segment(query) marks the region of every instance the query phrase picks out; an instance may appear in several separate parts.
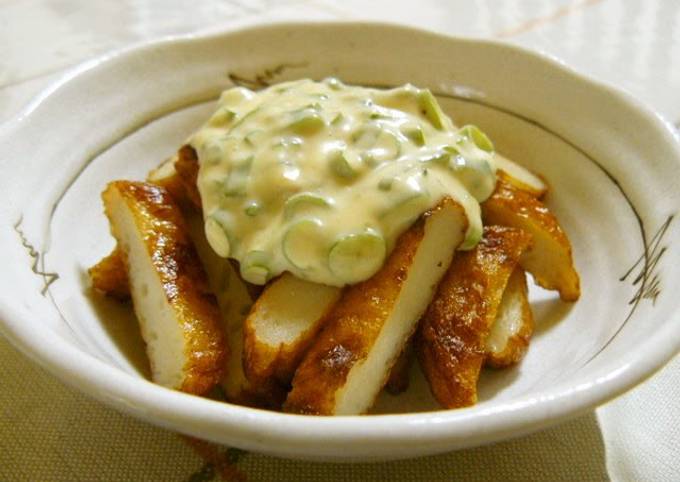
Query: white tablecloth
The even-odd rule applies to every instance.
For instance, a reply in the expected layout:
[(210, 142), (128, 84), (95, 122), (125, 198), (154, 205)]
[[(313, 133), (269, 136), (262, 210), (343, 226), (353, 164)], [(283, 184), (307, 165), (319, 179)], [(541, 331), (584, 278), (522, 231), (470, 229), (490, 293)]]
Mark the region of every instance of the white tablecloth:
[[(202, 2), (183, 0), (97, 1), (77, 0), (0, 0), (0, 123), (10, 118), (32, 97), (68, 67), (105, 51), (163, 35), (283, 19), (370, 19), (405, 23), (457, 35), (501, 38), (556, 55), (571, 66), (632, 92), (674, 122), (680, 121), (680, 2), (673, 0), (427, 0), (415, 2), (335, 0), (241, 0)], [(680, 358), (676, 357), (665, 369), (643, 385), (587, 415), (544, 432), (505, 443), (426, 458), (391, 463), (342, 465), (304, 463), (230, 451), (216, 455), (233, 463), (221, 474), (236, 481), (242, 476), (251, 481), (360, 480), (621, 480), (680, 481)], [(178, 436), (117, 413), (60, 384), (0, 339), (0, 480), (214, 480), (220, 475), (220, 464), (210, 464)]]

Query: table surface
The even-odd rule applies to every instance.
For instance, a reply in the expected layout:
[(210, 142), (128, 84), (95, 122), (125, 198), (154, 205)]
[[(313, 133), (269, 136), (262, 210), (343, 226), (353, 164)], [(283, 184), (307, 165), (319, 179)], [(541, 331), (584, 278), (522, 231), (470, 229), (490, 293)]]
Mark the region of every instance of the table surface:
[[(0, 480), (216, 480), (220, 477), (231, 480), (408, 480), (680, 480), (680, 427), (680, 357), (676, 357), (668, 366), (643, 385), (593, 412), (554, 428), (513, 441), (421, 459), (379, 464), (320, 464), (281, 460), (254, 454), (244, 454), (211, 446), (192, 448), (177, 435), (139, 422), (98, 404), (64, 386), (15, 351), (7, 342), (0, 338)], [(421, 0), (416, 2), (381, 0), (217, 0), (200, 2), (185, 0), (0, 0), (0, 124), (15, 115), (28, 101), (70, 67), (104, 52), (163, 36), (281, 20), (376, 20), (402, 23), (454, 35), (502, 39), (553, 55), (573, 68), (629, 91), (680, 128), (680, 1), (674, 0)], [(206, 462), (213, 456), (235, 463), (228, 465)]]

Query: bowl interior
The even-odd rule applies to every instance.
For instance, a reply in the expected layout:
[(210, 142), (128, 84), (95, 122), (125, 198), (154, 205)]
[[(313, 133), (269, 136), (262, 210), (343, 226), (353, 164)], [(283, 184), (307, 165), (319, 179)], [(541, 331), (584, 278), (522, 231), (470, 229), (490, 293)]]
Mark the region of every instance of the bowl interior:
[[(544, 176), (552, 188), (547, 203), (555, 212), (572, 241), (577, 268), (582, 278), (583, 298), (576, 303), (564, 303), (553, 293), (531, 285), (531, 298), (537, 329), (525, 360), (516, 367), (504, 370), (485, 370), (480, 383), (480, 401), (484, 404), (501, 403), (523, 395), (530, 396), (545, 386), (566, 382), (589, 362), (608, 341), (630, 310), (628, 303), (633, 294), (629, 282), (619, 280), (634, 262), (639, 250), (638, 228), (634, 214), (614, 183), (594, 162), (558, 136), (521, 118), (477, 103), (441, 96), (442, 105), (458, 124), (474, 123), (487, 132), (494, 141), (498, 150)], [(50, 289), (61, 312), (91, 354), (135, 376), (146, 376), (148, 372), (144, 348), (130, 307), (89, 293), (84, 287), (88, 269), (114, 247), (98, 196), (107, 182), (114, 179), (144, 179), (149, 170), (171, 155), (177, 146), (208, 117), (215, 104), (209, 100), (163, 115), (150, 124), (127, 135), (103, 154), (94, 158), (64, 194), (54, 213), (52, 224), (52, 245), (45, 262), (61, 278)], [(418, 368), (414, 364), (411, 387), (406, 394), (399, 396), (382, 395), (374, 410), (379, 413), (401, 413), (438, 409)], [(87, 235), (73, 228), (73, 219), (79, 219), (87, 229)]]
[[(273, 27), (196, 39), (168, 42), (132, 51), (83, 70), (44, 99), (13, 128), (0, 171), (15, 180), (11, 189), (16, 202), (1, 214), (13, 228), (9, 238), (18, 256), (0, 282), (16, 290), (16, 297), (7, 303), (24, 304), (34, 330), (46, 330), (77, 349), (132, 377), (145, 378), (149, 370), (131, 308), (87, 294), (86, 270), (114, 246), (98, 195), (108, 181), (115, 179), (143, 179), (150, 169), (174, 153), (180, 144), (210, 114), (219, 91), (237, 82), (254, 88), (293, 78), (337, 76), (349, 83), (389, 86), (409, 82), (432, 89), (457, 124), (476, 123), (494, 140), (497, 150), (545, 177), (551, 188), (548, 201), (572, 241), (576, 265), (581, 277), (582, 297), (576, 304), (562, 303), (554, 294), (532, 286), (530, 293), (537, 329), (525, 360), (514, 368), (482, 373), (479, 405), (456, 413), (438, 412), (438, 417), (462, 418), (492, 417), (487, 435), (469, 438), (452, 424), (436, 444), (422, 448), (424, 453), (508, 436), (508, 431), (494, 435), (494, 413), (517, 408), (519, 401), (529, 411), (532, 399), (545, 401), (578, 388), (597, 390), (598, 382), (616, 376), (655, 351), (648, 334), (666, 330), (677, 305), (667, 288), (680, 277), (670, 269), (680, 260), (669, 242), (679, 235), (673, 216), (680, 200), (674, 185), (680, 163), (675, 140), (656, 119), (625, 98), (594, 85), (548, 61), (507, 46), (451, 39), (400, 28), (381, 26), (321, 25)], [(406, 413), (438, 410), (415, 364), (410, 389), (400, 396), (381, 395), (373, 413)], [(612, 396), (627, 386), (623, 381), (617, 387), (605, 388), (562, 412), (574, 411)], [(535, 409), (532, 422), (516, 422), (537, 427), (550, 421), (553, 408)], [(244, 441), (266, 452), (291, 454), (265, 441)], [(207, 437), (235, 444), (234, 436), (217, 427)], [(638, 380), (661, 363), (659, 357), (641, 365)], [(32, 155), (20, 169), (14, 160), (30, 147)], [(191, 432), (187, 418), (166, 424)], [(666, 359), (677, 346), (677, 336), (662, 350)], [(26, 342), (23, 347), (40, 359), (40, 347)], [(408, 421), (396, 439), (409, 441)], [(27, 269), (26, 248), (30, 259), (37, 260), (30, 274)], [(306, 447), (314, 453), (314, 439), (310, 436)], [(162, 403), (162, 395), (148, 403)], [(378, 41), (389, 34), (390, 43)]]

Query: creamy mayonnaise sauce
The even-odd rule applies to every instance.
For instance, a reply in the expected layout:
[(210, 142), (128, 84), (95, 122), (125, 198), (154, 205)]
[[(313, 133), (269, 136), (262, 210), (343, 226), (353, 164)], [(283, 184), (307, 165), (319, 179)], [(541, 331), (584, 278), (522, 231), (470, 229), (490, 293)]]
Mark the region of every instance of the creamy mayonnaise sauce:
[(338, 286), (363, 281), (379, 270), (400, 234), (422, 214), (447, 195), (462, 205), (470, 222), (463, 250), (475, 246), (482, 234), (479, 203), (492, 194), (496, 180), (492, 144), (475, 126), (455, 127), (429, 91), (409, 85), (387, 90), (348, 86), (333, 78), (320, 82), (302, 80), (278, 84), (256, 93), (240, 86), (223, 92), (213, 117), (189, 140), (198, 153), (200, 166), (198, 182), (203, 208), (207, 240), (219, 256), (238, 259), (244, 280), (260, 285), (285, 271), (307, 280)]

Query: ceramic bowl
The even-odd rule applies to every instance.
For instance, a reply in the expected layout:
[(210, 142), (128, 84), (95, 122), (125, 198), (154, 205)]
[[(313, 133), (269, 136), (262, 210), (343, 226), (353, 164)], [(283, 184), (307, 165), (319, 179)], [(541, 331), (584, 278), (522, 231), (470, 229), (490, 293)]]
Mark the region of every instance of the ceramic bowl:
[[(25, 353), (67, 383), (113, 407), (153, 423), (216, 442), (280, 456), (328, 460), (391, 459), (434, 453), (500, 440), (534, 431), (594, 408), (644, 380), (673, 356), (680, 346), (680, 299), (671, 292), (680, 282), (680, 223), (673, 218), (680, 204), (680, 150), (677, 136), (666, 122), (628, 95), (589, 79), (544, 56), (502, 43), (452, 38), (402, 27), (374, 24), (324, 23), (320, 24), (282, 24), (209, 35), (170, 38), (107, 55), (72, 70), (0, 131), (0, 175), (3, 181), (0, 227), (3, 267), (0, 271), (0, 325), (5, 336)], [(439, 411), (415, 367), (410, 391), (400, 397), (381, 396), (371, 415), (351, 417), (320, 417), (289, 415), (215, 402), (162, 388), (145, 380), (143, 346), (128, 308), (88, 296), (85, 270), (113, 247), (98, 195), (107, 181), (119, 178), (142, 179), (151, 168), (170, 155), (206, 117), (220, 91), (236, 83), (255, 88), (284, 80), (336, 76), (349, 83), (390, 87), (408, 82), (433, 90), (456, 123), (477, 123), (491, 138), (500, 152), (543, 175), (552, 187), (548, 200), (572, 241), (583, 294), (576, 304), (563, 304), (553, 294), (532, 288), (530, 295), (538, 327), (526, 359), (514, 369), (484, 373), (480, 381), (480, 402), (472, 408)]]

